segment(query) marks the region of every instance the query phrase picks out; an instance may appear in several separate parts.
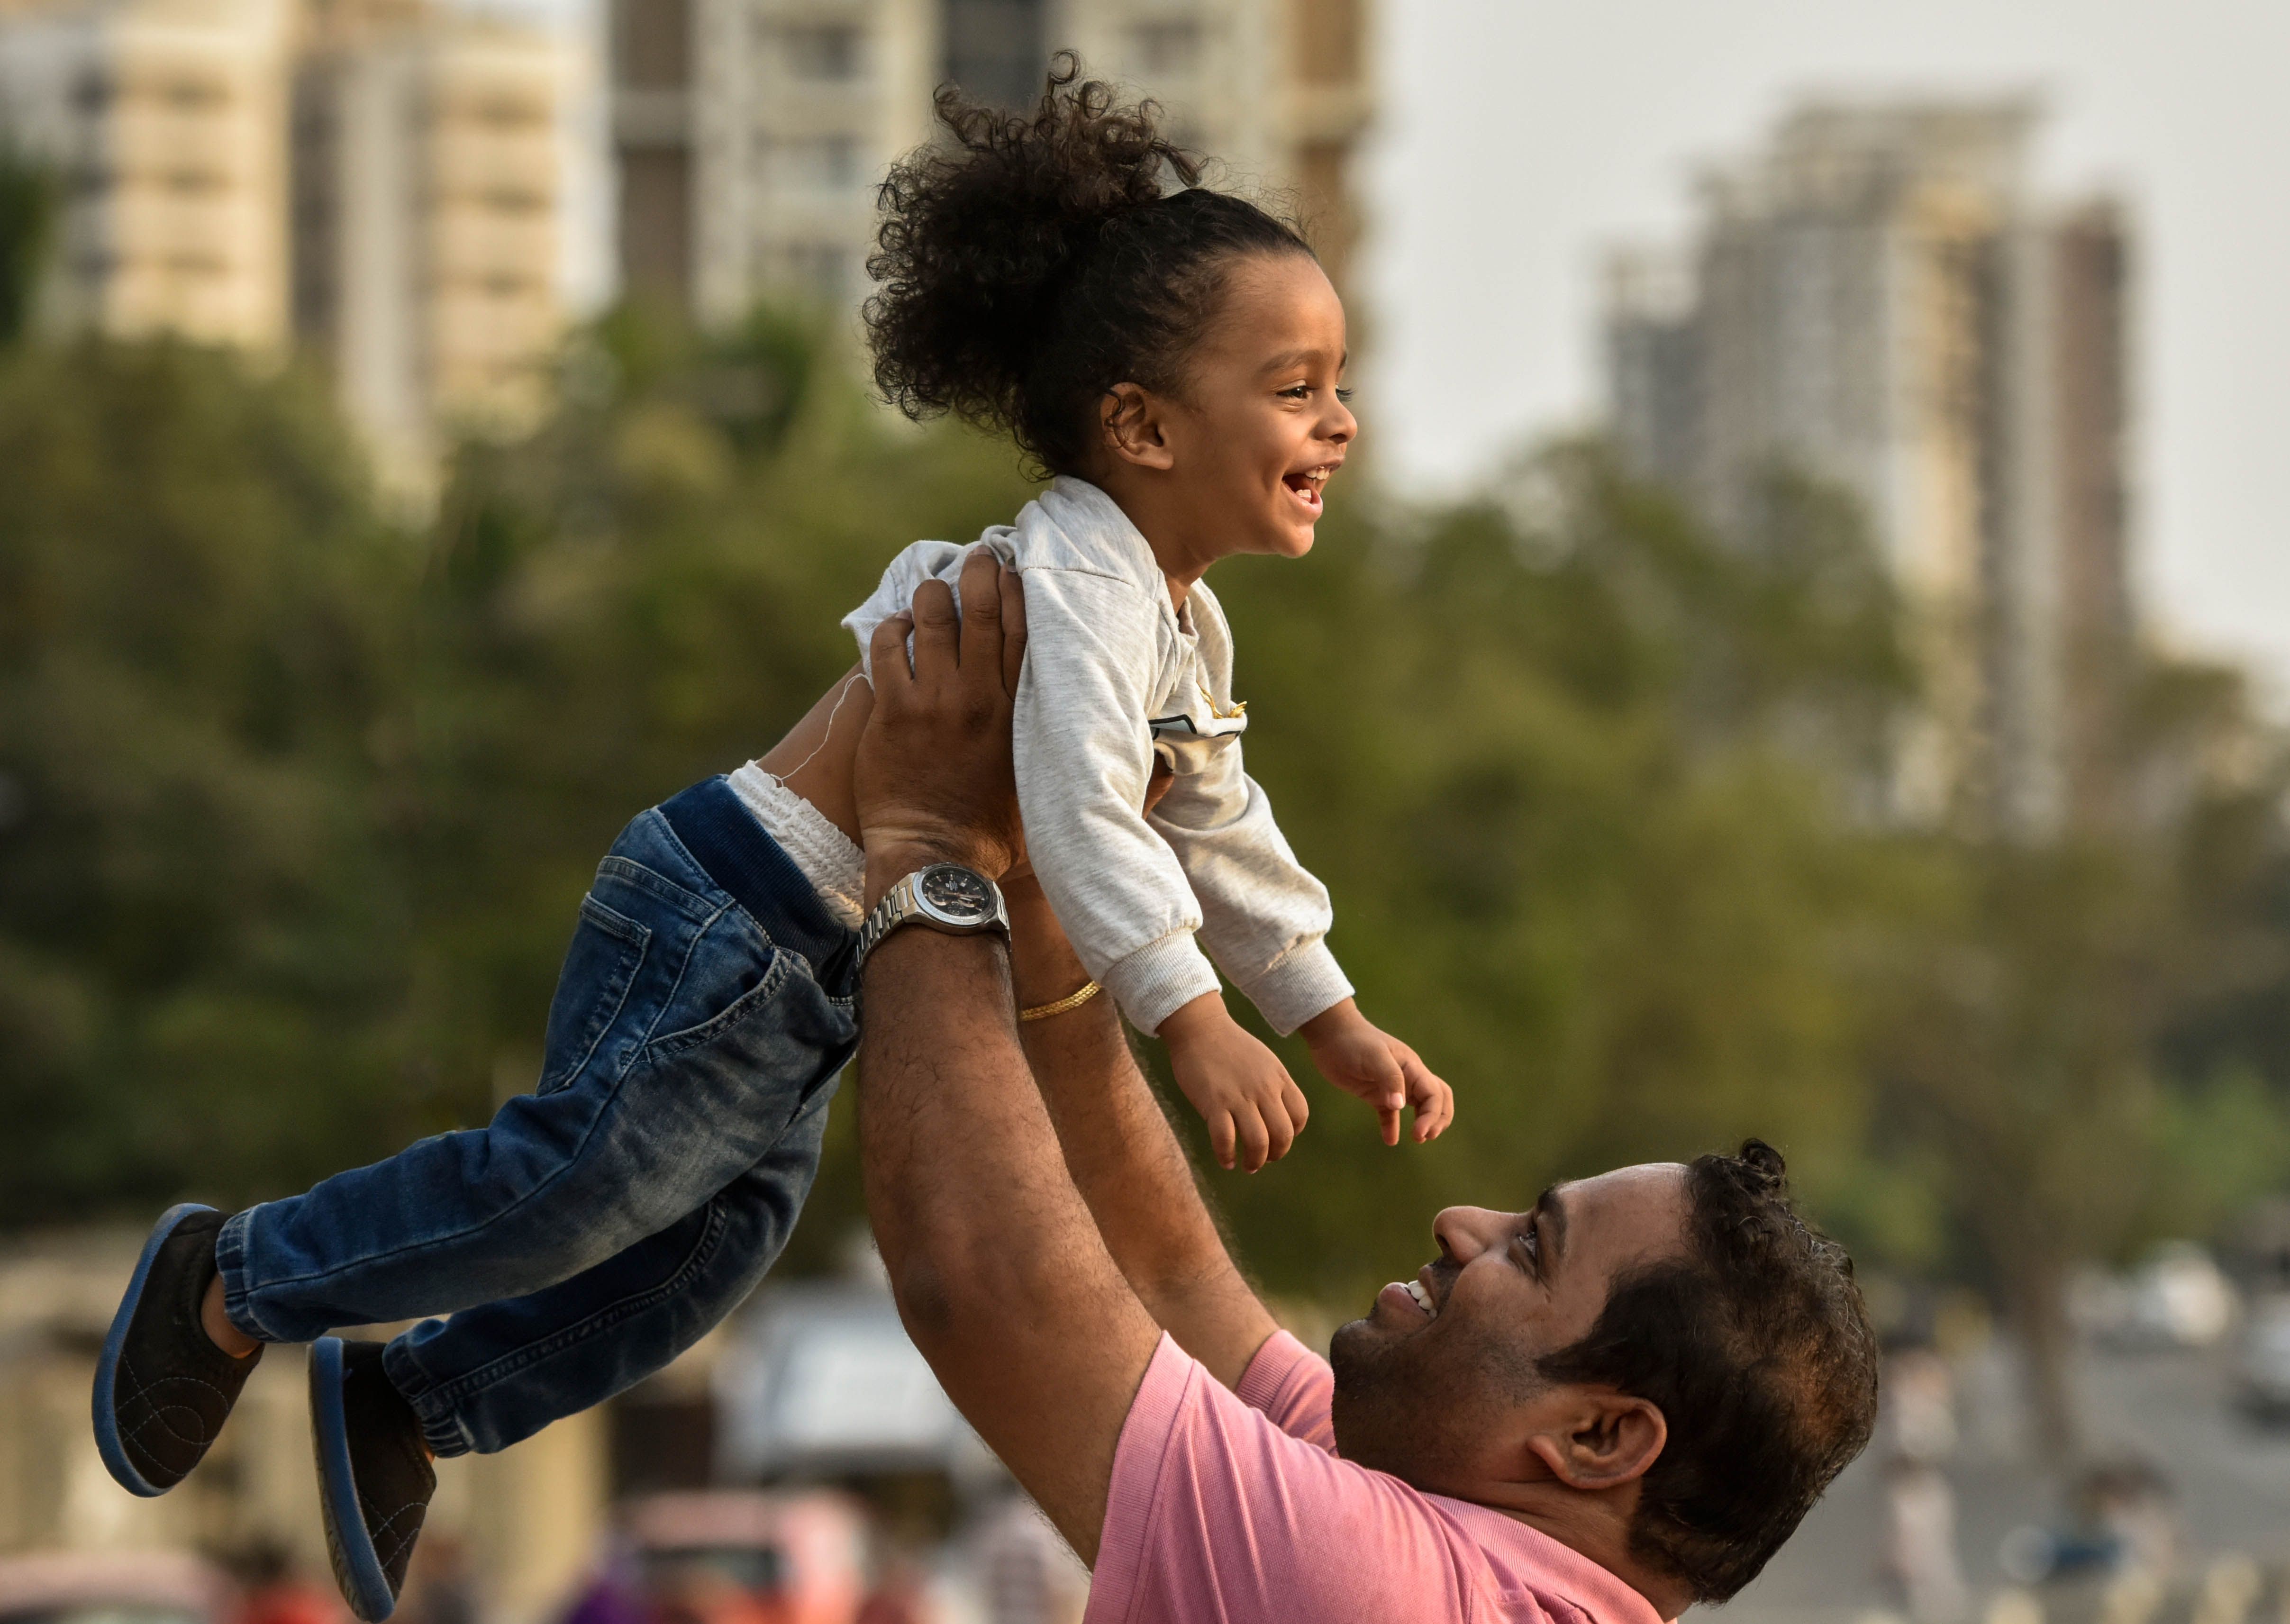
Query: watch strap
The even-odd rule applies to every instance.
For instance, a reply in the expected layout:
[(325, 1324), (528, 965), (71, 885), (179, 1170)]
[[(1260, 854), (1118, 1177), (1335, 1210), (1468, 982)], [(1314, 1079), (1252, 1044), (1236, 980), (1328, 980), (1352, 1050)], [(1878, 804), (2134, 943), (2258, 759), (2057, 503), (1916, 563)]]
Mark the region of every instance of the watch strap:
[(932, 868), (961, 865), (932, 865), (908, 874), (886, 891), (861, 924), (856, 949), (855, 968), (861, 971), (869, 956), (889, 935), (908, 924), (923, 924), (947, 934), (971, 935), (997, 930), (1007, 939), (1010, 930), (1006, 907), (997, 884), (967, 869), (984, 884), (993, 898), (993, 912), (973, 923), (958, 924), (937, 917), (925, 907), (919, 894), (919, 881)]

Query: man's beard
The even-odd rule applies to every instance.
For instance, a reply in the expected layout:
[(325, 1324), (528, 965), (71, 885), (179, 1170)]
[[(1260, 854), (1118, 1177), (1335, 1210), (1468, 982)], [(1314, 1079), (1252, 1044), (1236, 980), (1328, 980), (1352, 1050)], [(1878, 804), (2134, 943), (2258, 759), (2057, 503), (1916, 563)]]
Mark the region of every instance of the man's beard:
[[(1428, 1330), (1400, 1337), (1381, 1336), (1369, 1320), (1357, 1320), (1339, 1328), (1331, 1343), (1330, 1360), (1334, 1378), (1331, 1419), (1340, 1455), (1354, 1463), (1387, 1472), (1429, 1492), (1470, 1481), (1470, 1464), (1485, 1449), (1489, 1407), (1517, 1401), (1520, 1372), (1532, 1370), (1532, 1358), (1521, 1350), (1502, 1349), (1493, 1357), (1452, 1335), (1434, 1338)], [(1529, 1379), (1537, 1386), (1544, 1384), (1538, 1373)]]

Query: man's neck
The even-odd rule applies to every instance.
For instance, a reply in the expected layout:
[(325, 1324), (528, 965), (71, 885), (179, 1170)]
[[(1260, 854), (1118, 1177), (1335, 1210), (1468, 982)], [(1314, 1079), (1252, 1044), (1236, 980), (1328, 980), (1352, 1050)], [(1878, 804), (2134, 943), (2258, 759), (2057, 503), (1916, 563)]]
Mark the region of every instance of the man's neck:
[(1688, 1587), (1637, 1558), (1629, 1548), (1629, 1529), (1635, 1514), (1635, 1498), (1624, 1508), (1600, 1498), (1587, 1498), (1574, 1490), (1552, 1494), (1553, 1484), (1507, 1484), (1494, 1495), (1469, 1497), (1478, 1503), (1533, 1528), (1597, 1564), (1643, 1596), (1662, 1620), (1676, 1620), (1695, 1599)]

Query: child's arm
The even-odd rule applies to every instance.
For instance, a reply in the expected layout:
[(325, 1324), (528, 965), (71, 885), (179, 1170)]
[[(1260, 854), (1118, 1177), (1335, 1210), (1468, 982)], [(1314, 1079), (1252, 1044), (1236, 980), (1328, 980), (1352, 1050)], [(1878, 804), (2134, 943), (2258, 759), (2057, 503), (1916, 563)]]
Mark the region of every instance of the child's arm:
[(1201, 772), (1180, 777), (1153, 813), (1153, 828), (1173, 852), (1202, 912), (1201, 943), (1226, 974), (1281, 1036), (1297, 1031), (1310, 1019), (1352, 996), (1354, 989), (1324, 940), (1333, 923), (1333, 910), (1325, 887), (1297, 860), (1276, 821), (1266, 793), (1245, 773), (1240, 739), (1225, 740)]
[(1147, 822), (1142, 811), (1154, 760), (1147, 723), (1161, 606), (1131, 582), (1078, 570), (1037, 568), (1026, 572), (1027, 655), (1014, 705), (1013, 755), (1030, 864), (1083, 964), (1139, 1029), (1156, 1034), (1173, 1012), (1219, 988), (1217, 973), (1193, 937), (1203, 918), (1192, 888), (1170, 846)]
[[(1244, 770), (1241, 740), (1227, 741), (1202, 772), (1178, 779), (1154, 811), (1153, 826), (1178, 855), (1203, 912), (1202, 943), (1277, 1032), (1301, 1031), (1324, 1076), (1377, 1109), (1387, 1145), (1399, 1143), (1402, 1108), (1413, 1109), (1415, 1143), (1442, 1133), (1453, 1116), (1453, 1092), (1408, 1045), (1375, 1028), (1357, 1008), (1350, 985), (1324, 940), (1333, 917), (1325, 889), (1296, 859), (1273, 818), (1269, 799)], [(1216, 1013), (1229, 1024), (1220, 1001)]]

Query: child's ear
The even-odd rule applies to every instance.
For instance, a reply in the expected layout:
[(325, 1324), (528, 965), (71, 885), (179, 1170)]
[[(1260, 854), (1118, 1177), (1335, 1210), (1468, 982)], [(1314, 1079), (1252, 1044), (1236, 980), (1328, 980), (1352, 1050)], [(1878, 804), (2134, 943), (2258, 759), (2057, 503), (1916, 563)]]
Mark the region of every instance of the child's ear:
[(1101, 425), (1108, 451), (1119, 460), (1138, 467), (1165, 471), (1173, 467), (1174, 457), (1166, 435), (1159, 403), (1150, 392), (1133, 382), (1123, 382), (1108, 390), (1101, 402)]

